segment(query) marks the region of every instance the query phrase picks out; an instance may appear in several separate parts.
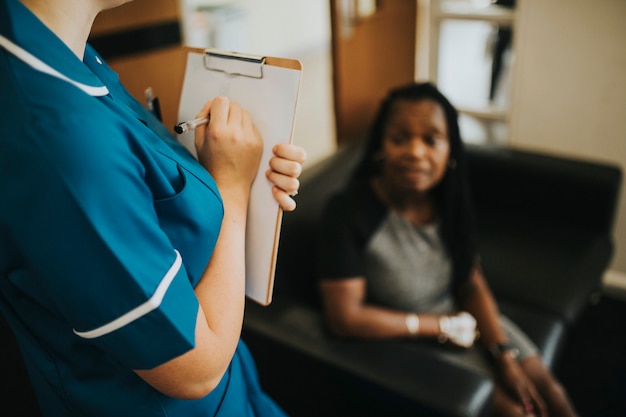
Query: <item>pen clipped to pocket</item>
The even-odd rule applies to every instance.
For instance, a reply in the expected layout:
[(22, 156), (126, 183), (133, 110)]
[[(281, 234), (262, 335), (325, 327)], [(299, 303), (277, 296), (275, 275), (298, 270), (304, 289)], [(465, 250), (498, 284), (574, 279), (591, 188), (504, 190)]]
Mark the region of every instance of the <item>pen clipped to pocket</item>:
[(157, 119), (162, 122), (162, 117), (160, 105), (158, 97), (154, 95), (152, 87), (148, 87), (145, 91), (145, 97), (147, 109), (154, 114)]

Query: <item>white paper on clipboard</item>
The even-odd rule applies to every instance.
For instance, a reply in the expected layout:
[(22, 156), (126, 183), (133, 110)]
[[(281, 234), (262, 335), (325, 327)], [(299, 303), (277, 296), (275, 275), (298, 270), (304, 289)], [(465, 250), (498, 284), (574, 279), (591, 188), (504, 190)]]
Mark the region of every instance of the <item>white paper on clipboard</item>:
[[(246, 236), (246, 296), (262, 305), (271, 304), (274, 282), (275, 267), (282, 219), (282, 211), (272, 196), (271, 185), (265, 176), (272, 153), (272, 148), (276, 143), (292, 143), (302, 66), (298, 60), (256, 56), (213, 50), (189, 49), (179, 108), (179, 121), (192, 120), (208, 99), (218, 96), (225, 96), (238, 103), (250, 113), (253, 121), (261, 133), (264, 141), (263, 152), (256, 178), (253, 184), (249, 203)], [(195, 155), (193, 131), (178, 136), (179, 141)]]

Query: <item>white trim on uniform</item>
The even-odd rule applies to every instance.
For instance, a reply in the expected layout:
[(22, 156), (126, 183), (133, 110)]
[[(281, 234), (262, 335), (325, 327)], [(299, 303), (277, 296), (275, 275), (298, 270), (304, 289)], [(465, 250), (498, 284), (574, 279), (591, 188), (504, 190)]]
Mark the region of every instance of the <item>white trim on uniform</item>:
[(160, 305), (170, 285), (180, 269), (182, 263), (182, 259), (179, 252), (175, 249), (176, 259), (161, 281), (151, 298), (141, 305), (126, 313), (114, 320), (100, 327), (89, 331), (81, 332), (73, 329), (74, 333), (83, 338), (88, 339), (93, 339), (105, 335), (121, 328), (157, 309)]
[(0, 46), (4, 47), (9, 52), (36, 70), (63, 80), (77, 87), (86, 93), (94, 97), (105, 96), (109, 94), (109, 92), (106, 86), (90, 86), (71, 79), (48, 65), (27, 51), (12, 42), (8, 39), (1, 35), (0, 36)]

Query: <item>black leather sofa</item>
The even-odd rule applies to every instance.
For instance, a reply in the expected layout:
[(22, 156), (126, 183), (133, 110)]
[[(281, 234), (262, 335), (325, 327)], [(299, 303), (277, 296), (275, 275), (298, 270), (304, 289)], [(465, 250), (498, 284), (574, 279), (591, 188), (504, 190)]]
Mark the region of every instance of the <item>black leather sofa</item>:
[[(297, 211), (284, 215), (275, 284), (274, 301), (267, 308), (248, 301), (243, 336), (256, 359), (262, 385), (293, 416), (488, 416), (494, 384), (485, 376), (441, 362), (417, 343), (409, 341), (367, 341), (339, 340), (330, 335), (323, 318), (315, 280), (315, 245), (321, 211), (330, 195), (342, 187), (361, 152), (358, 144), (340, 151), (305, 171), (302, 176)], [(602, 276), (610, 261), (613, 249), (612, 233), (622, 172), (614, 166), (507, 148), (490, 148), (469, 145), (468, 149), (471, 183), (479, 230), (479, 244), (486, 275), (502, 311), (521, 326), (539, 347), (546, 364), (553, 369), (570, 330), (589, 304), (600, 296)]]

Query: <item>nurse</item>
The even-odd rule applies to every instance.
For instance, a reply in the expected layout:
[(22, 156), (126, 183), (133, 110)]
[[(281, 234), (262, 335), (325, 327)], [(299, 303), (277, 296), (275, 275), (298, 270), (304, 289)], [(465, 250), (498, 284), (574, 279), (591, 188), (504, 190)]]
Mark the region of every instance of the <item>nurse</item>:
[[(263, 141), (246, 111), (224, 97), (212, 98), (197, 114), (210, 117), (210, 123), (194, 131), (199, 163), (177, 142), (163, 125), (121, 86), (116, 75), (86, 42), (94, 19), (100, 11), (126, 2), (122, 0), (0, 0), (0, 265), (0, 311), (17, 336), (43, 416), (284, 416), (284, 412), (260, 389), (253, 360), (240, 338), (245, 302), (245, 227), (250, 188), (259, 163)], [(301, 166), (306, 156), (303, 148), (286, 144), (276, 146), (267, 173), (276, 200), (284, 210), (293, 210)]]

